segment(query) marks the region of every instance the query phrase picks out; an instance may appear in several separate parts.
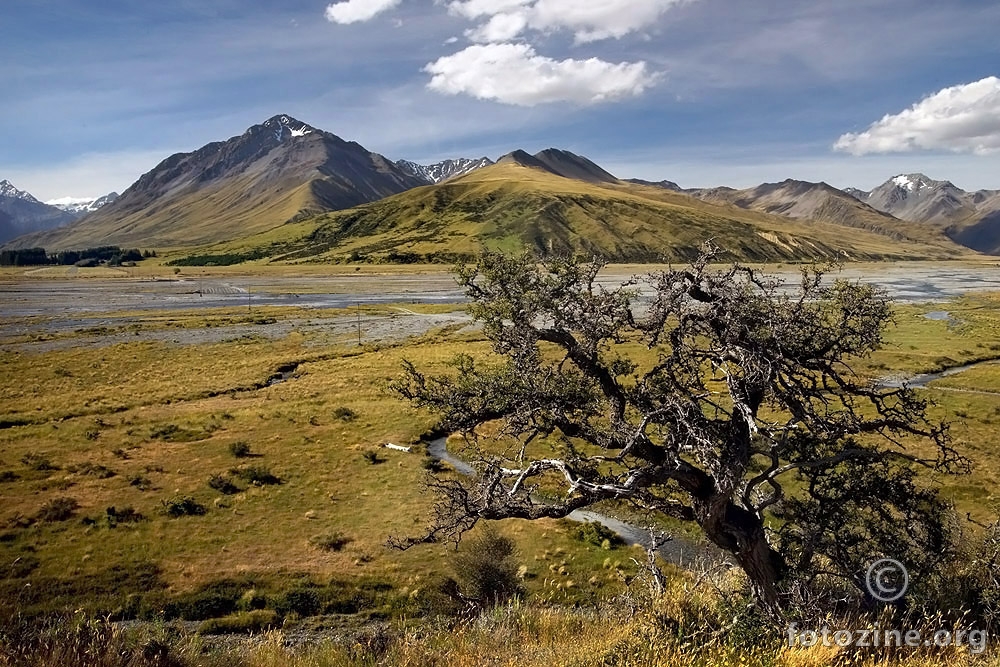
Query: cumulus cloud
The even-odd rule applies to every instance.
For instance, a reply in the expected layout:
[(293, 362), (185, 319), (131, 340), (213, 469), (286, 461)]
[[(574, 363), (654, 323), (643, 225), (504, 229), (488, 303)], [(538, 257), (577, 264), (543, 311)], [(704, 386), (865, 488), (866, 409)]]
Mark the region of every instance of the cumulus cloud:
[(529, 44), (498, 44), (474, 45), (452, 55), (443, 57), (423, 68), (432, 76), (428, 88), (446, 94), (467, 94), (477, 98), (492, 100), (507, 104), (525, 106), (557, 102), (591, 104), (639, 94), (655, 81), (656, 76), (648, 73), (644, 62), (614, 64), (594, 58), (583, 60), (569, 59), (561, 61), (538, 55)]
[(856, 155), (879, 153), (908, 152), (916, 150), (940, 150), (961, 153), (987, 154), (1000, 151), (1000, 79), (992, 76), (975, 82), (946, 88), (925, 98), (898, 114), (885, 116), (862, 132), (843, 134), (834, 145), (834, 149)]
[(547, 32), (564, 29), (572, 31), (577, 42), (582, 43), (611, 38), (619, 38), (652, 25), (670, 8), (692, 0), (453, 0), (449, 5), (450, 12), (474, 21), (489, 17), (487, 21), (468, 33), (469, 37), (475, 41), (501, 41), (513, 38), (526, 29)]
[(328, 5), (325, 11), (325, 16), (329, 21), (341, 24), (348, 24), (370, 20), (377, 15), (398, 5), (401, 0), (344, 0), (344, 1)]

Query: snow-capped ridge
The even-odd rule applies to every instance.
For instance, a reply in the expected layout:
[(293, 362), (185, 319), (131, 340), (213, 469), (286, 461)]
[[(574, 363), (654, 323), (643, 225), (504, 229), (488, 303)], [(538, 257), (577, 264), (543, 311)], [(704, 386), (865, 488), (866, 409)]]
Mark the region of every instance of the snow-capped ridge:
[(64, 197), (47, 201), (45, 203), (64, 211), (78, 215), (83, 215), (95, 211), (104, 206), (116, 200), (119, 196), (118, 192), (113, 192), (100, 197)]
[(422, 179), (432, 184), (436, 184), (446, 180), (467, 174), (478, 169), (493, 165), (493, 161), (487, 157), (482, 157), (477, 159), (463, 158), (451, 159), (428, 165), (423, 165), (407, 160), (399, 160), (395, 163), (397, 167), (412, 175)]
[(41, 203), (28, 192), (19, 190), (6, 179), (1, 181), (0, 182), (0, 196), (13, 198), (35, 203)]

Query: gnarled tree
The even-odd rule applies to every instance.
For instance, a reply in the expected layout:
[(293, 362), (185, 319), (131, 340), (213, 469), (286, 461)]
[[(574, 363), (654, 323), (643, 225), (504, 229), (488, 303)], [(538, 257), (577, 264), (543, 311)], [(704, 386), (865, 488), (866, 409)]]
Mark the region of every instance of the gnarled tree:
[[(865, 562), (880, 551), (914, 564), (947, 545), (943, 503), (917, 483), (912, 469), (956, 470), (966, 463), (949, 445), (946, 426), (928, 420), (925, 401), (908, 388), (884, 388), (853, 374), (847, 363), (879, 348), (892, 311), (888, 297), (871, 285), (825, 280), (821, 271), (805, 270), (799, 283), (787, 286), (748, 267), (711, 268), (717, 250), (710, 248), (688, 268), (659, 273), (607, 290), (596, 281), (601, 264), (484, 254), (475, 266), (458, 268), (458, 276), (472, 302), (470, 307), (498, 356), (492, 363), (461, 357), (454, 373), (429, 378), (411, 365), (395, 387), (402, 396), (441, 413), (443, 428), (472, 434), (487, 424), (525, 444), (542, 435), (558, 445), (559, 456), (530, 458), (525, 447), (505, 458), (480, 451), (475, 480), (439, 479), (433, 484), (440, 494), (428, 534), (398, 544), (455, 539), (481, 519), (562, 517), (598, 502), (614, 500), (695, 524), (746, 572), (758, 598), (770, 607), (781, 605), (783, 583), (791, 572), (831, 572), (860, 583)], [(564, 483), (558, 498), (534, 493), (541, 481), (556, 476)], [(769, 531), (769, 516), (780, 516), (780, 532)]]

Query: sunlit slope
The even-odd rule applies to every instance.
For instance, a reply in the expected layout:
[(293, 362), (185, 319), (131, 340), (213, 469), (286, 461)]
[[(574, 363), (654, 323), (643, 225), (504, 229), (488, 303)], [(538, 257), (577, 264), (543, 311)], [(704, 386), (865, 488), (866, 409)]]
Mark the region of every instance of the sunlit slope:
[(289, 227), (283, 239), (280, 230), (213, 249), (226, 252), (262, 249), (275, 261), (374, 259), (395, 255), (413, 261), (446, 261), (488, 248), (509, 251), (528, 249), (542, 253), (573, 253), (602, 256), (612, 262), (645, 262), (692, 258), (700, 244), (710, 239), (741, 259), (760, 261), (834, 258), (855, 259), (944, 259), (968, 252), (946, 239), (923, 242), (894, 240), (870, 231), (821, 222), (793, 220), (735, 207), (711, 204), (653, 187), (619, 183), (597, 184), (557, 176), (542, 170), (513, 163), (504, 163), (481, 169), (461, 178), (433, 186), (417, 188), (374, 203), (323, 215)]

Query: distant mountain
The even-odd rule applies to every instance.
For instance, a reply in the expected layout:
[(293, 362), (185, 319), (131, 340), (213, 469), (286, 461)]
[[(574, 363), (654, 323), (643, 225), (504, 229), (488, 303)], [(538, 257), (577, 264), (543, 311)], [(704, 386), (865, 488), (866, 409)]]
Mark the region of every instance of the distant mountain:
[(240, 238), (327, 211), (348, 208), (426, 184), (424, 180), (405, 172), (385, 157), (286, 115), (277, 115), (225, 141), (211, 143), (193, 152), (172, 155), (141, 177), (116, 200), (63, 229), (18, 239), (11, 247), (42, 246), (52, 250), (110, 244), (143, 247), (169, 247), (199, 245)]
[(423, 165), (407, 160), (399, 160), (395, 162), (396, 166), (408, 174), (422, 179), (428, 183), (434, 184), (469, 173), (475, 170), (494, 164), (487, 156), (476, 159), (462, 158), (448, 160), (428, 165)]
[(100, 208), (115, 201), (120, 196), (116, 191), (100, 197), (94, 198), (84, 198), (64, 197), (44, 202), (49, 205), (74, 215), (78, 218), (95, 211)]
[(824, 183), (815, 183), (788, 179), (779, 183), (766, 183), (753, 188), (739, 190), (731, 188), (689, 189), (684, 192), (704, 201), (731, 205), (797, 219), (825, 221), (847, 226), (870, 230), (894, 239), (907, 239), (916, 241), (943, 240), (940, 233), (922, 226), (910, 224), (877, 210), (845, 192)]
[(657, 187), (677, 192), (682, 192), (685, 190), (676, 183), (668, 180), (656, 181), (656, 182), (640, 179), (626, 179), (626, 182), (644, 186)]
[(968, 217), (975, 212), (976, 207), (972, 200), (972, 196), (949, 182), (933, 180), (921, 173), (897, 175), (869, 192), (852, 189), (852, 196), (880, 211), (888, 213), (902, 219), (917, 222), (954, 222)]
[(617, 178), (590, 160), (570, 152), (553, 148), (549, 148), (534, 155), (529, 154), (522, 150), (516, 150), (503, 156), (497, 160), (498, 164), (514, 163), (526, 167), (543, 170), (561, 177), (593, 183), (615, 183), (619, 182)]
[(27, 192), (18, 189), (5, 179), (0, 184), (0, 243), (4, 243), (22, 235), (56, 228), (74, 221), (75, 216), (40, 201)]
[(919, 173), (897, 175), (871, 191), (850, 188), (846, 192), (876, 209), (906, 220), (944, 229), (946, 234), (955, 241), (978, 251), (993, 254), (1000, 254), (1000, 190), (982, 190), (972, 193), (965, 191), (948, 181), (933, 180)]

